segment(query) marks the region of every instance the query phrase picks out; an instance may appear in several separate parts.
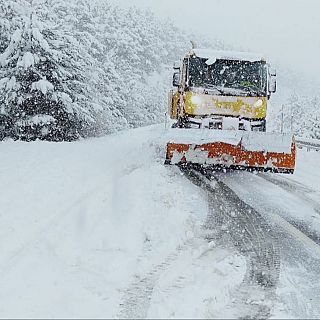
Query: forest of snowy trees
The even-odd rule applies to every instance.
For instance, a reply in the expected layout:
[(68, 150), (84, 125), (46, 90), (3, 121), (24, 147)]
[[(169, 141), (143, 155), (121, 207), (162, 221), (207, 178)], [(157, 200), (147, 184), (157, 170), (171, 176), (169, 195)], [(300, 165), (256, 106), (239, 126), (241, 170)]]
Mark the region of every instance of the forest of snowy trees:
[(113, 7), (106, 2), (97, 2), (90, 0), (0, 0), (0, 126), (2, 139), (5, 135), (27, 140), (38, 138), (52, 140), (71, 140), (81, 137), (103, 134), (127, 127), (133, 127), (163, 121), (166, 89), (170, 80), (163, 81), (164, 76), (174, 60), (183, 53), (188, 45), (186, 36), (181, 35), (169, 22), (157, 20), (151, 12), (141, 12), (135, 9), (125, 10)]
[(274, 121), (273, 126), (277, 131), (292, 132), (298, 136), (308, 138), (320, 139), (320, 101), (319, 97), (315, 96), (307, 96), (294, 93), (288, 97), (278, 108), (276, 117), (271, 121)]
[[(125, 128), (135, 127), (164, 121), (167, 99), (167, 92), (170, 85), (172, 63), (190, 48), (190, 37), (176, 28), (172, 22), (159, 20), (151, 12), (134, 9), (126, 10), (112, 6), (107, 1), (87, 0), (0, 0), (0, 139), (7, 137), (25, 140), (43, 139), (56, 141), (76, 139), (80, 137), (96, 136), (116, 131)], [(286, 105), (293, 105), (285, 116), (288, 122), (289, 114), (295, 113), (293, 128), (296, 133), (320, 138), (319, 114), (315, 117), (312, 107), (320, 105), (319, 100), (303, 99), (293, 95)], [(210, 46), (217, 49), (223, 49), (224, 45), (217, 41)]]

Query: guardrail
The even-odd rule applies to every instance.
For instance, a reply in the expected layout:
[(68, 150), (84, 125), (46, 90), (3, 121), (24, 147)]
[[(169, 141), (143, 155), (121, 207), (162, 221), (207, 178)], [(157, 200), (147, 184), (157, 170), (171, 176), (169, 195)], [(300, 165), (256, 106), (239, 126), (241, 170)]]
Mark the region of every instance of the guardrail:
[(320, 140), (314, 139), (307, 139), (296, 137), (296, 143), (297, 147), (301, 149), (303, 148), (307, 149), (307, 151), (313, 150), (318, 151), (320, 151)]

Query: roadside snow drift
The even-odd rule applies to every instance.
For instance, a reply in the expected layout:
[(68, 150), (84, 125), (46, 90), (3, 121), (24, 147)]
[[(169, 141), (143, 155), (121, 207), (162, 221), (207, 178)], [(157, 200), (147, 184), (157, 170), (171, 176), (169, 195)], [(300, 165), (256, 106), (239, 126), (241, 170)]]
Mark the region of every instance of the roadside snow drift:
[[(178, 168), (163, 166), (165, 143), (161, 139), (163, 132), (162, 126), (155, 126), (125, 132), (107, 137), (71, 143), (55, 143), (39, 142), (27, 143), (8, 141), (1, 143), (0, 196), (0, 318), (103, 318), (140, 316), (149, 309), (147, 316), (183, 316), (204, 317), (208, 312), (213, 315), (229, 302), (228, 296), (233, 287), (242, 281), (245, 265), (244, 259), (221, 249), (214, 251), (201, 235), (201, 227), (207, 214), (206, 195), (182, 176)], [(182, 293), (168, 300), (160, 289), (166, 286), (170, 288), (170, 277), (177, 277), (172, 283), (179, 279), (181, 272), (187, 280)], [(138, 300), (132, 301), (133, 290), (141, 290), (145, 301), (151, 306), (137, 314)], [(159, 272), (177, 265), (171, 276)], [(193, 305), (194, 290), (201, 291)], [(208, 283), (204, 274), (215, 274)], [(209, 304), (211, 309), (204, 311), (198, 309)], [(202, 253), (210, 250), (210, 259)], [(215, 256), (219, 261), (213, 269)], [(153, 281), (151, 291), (147, 285)], [(193, 262), (203, 256), (197, 263)]]

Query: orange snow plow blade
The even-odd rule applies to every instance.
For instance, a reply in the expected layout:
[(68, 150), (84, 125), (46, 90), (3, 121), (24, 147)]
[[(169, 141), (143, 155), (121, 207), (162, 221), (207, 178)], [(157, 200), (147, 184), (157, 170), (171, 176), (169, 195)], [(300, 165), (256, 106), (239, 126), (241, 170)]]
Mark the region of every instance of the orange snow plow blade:
[[(222, 130), (207, 130), (210, 131), (217, 131), (203, 135), (203, 131), (197, 138), (197, 131), (190, 133), (191, 128), (183, 132), (189, 131), (185, 137), (179, 136), (176, 142), (171, 142), (167, 143), (166, 158), (165, 164), (182, 164), (182, 163), (216, 167), (219, 168), (244, 169), (262, 171), (268, 171), (282, 173), (294, 173), (296, 154), (296, 146), (293, 136), (280, 134), (270, 134), (259, 132), (222, 132)], [(185, 143), (189, 138), (191, 143)], [(179, 130), (182, 134), (182, 129), (174, 129)], [(208, 142), (211, 138), (213, 142)], [(202, 130), (195, 129), (199, 132)]]

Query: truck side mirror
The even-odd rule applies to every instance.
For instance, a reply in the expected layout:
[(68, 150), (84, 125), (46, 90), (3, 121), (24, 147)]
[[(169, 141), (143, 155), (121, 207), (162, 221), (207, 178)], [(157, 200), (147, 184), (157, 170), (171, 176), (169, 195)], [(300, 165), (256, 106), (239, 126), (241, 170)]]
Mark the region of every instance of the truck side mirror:
[(270, 68), (269, 71), (269, 76), (268, 87), (268, 91), (271, 93), (275, 93), (276, 91), (276, 70), (272, 68)]
[(175, 71), (173, 75), (173, 86), (178, 87), (180, 84), (180, 71)]
[(180, 69), (181, 65), (181, 61), (178, 60), (174, 62), (173, 70), (174, 69)]

